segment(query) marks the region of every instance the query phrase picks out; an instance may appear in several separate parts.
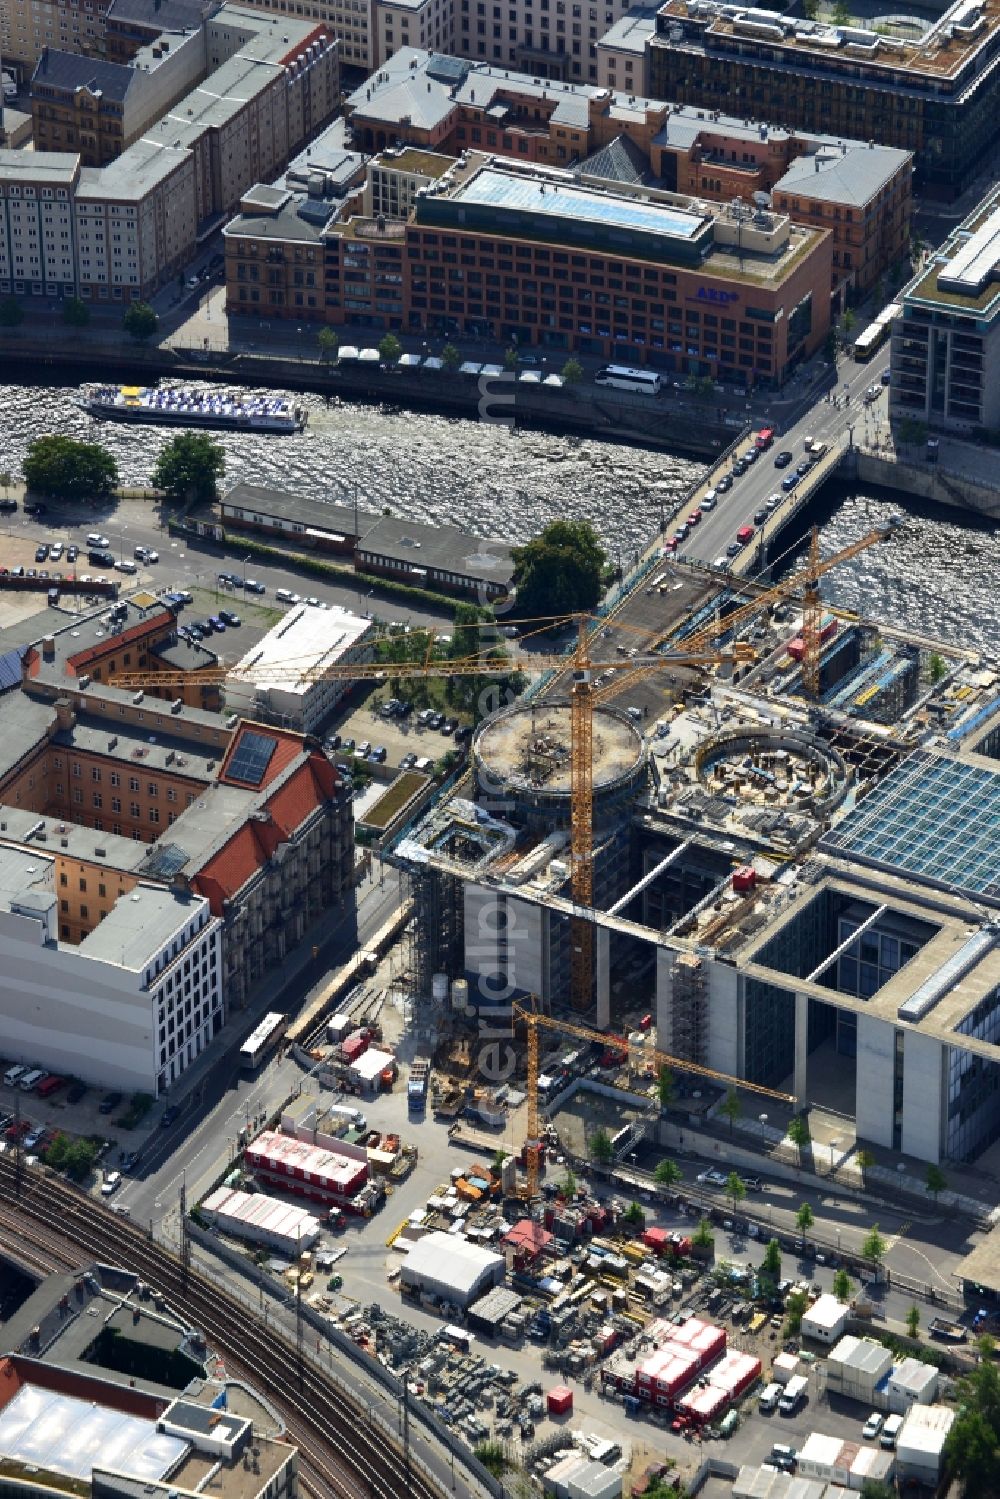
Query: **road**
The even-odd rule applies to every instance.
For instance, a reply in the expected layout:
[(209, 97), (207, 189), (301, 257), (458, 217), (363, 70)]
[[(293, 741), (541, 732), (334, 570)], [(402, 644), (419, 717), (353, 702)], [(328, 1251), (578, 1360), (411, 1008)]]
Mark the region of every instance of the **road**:
[[(754, 524), (754, 517), (774, 492), (781, 492), (781, 482), (804, 456), (804, 440), (807, 435), (832, 445), (844, 445), (850, 432), (857, 427), (859, 441), (863, 431), (874, 432), (877, 422), (886, 415), (887, 394), (884, 390), (869, 409), (862, 399), (868, 386), (879, 383), (880, 372), (888, 363), (888, 349), (880, 350), (869, 363), (858, 364), (848, 357), (838, 361), (835, 386), (833, 370), (829, 371), (830, 392), (836, 391), (837, 404), (824, 395), (785, 431), (778, 432), (771, 450), (762, 454), (743, 476), (734, 478), (733, 488), (718, 497), (717, 509), (703, 516), (677, 549), (684, 555), (708, 563), (727, 556), (727, 550), (741, 527)], [(780, 470), (774, 466), (774, 458), (784, 449), (794, 454), (792, 464)], [(746, 452), (753, 444), (748, 440), (738, 451)], [(700, 488), (694, 502), (705, 490)]]
[(274, 984), (258, 997), (252, 1009), (242, 1013), (228, 1043), (212, 1056), (212, 1066), (194, 1082), (182, 1105), (182, 1114), (175, 1127), (153, 1134), (143, 1149), (138, 1174), (128, 1179), (114, 1201), (128, 1208), (133, 1220), (148, 1225), (162, 1222), (178, 1208), (182, 1183), (189, 1203), (193, 1205), (236, 1153), (238, 1130), (259, 1115), (266, 1116), (298, 1088), (303, 1072), (290, 1060), (273, 1061), (257, 1078), (234, 1077), (237, 1047), (256, 1017), (274, 1006), (295, 1014), (329, 981), (330, 972), (379, 930), (399, 904), (400, 892), (397, 873), (388, 869), (382, 881), (377, 875), (359, 887), (356, 923), (353, 910), (329, 925), (323, 973), (317, 977), (315, 965), (309, 963), (284, 986)]

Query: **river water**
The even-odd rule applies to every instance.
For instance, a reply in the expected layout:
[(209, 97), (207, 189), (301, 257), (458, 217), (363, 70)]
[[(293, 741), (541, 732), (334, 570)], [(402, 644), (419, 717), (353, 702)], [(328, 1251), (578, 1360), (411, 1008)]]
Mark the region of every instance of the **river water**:
[[(525, 540), (554, 518), (573, 517), (591, 520), (612, 557), (627, 563), (658, 527), (661, 498), (668, 504), (705, 470), (697, 461), (645, 449), (349, 402), (326, 405), (320, 396), (296, 396), (310, 408), (310, 425), (300, 438), (218, 433), (227, 458), (226, 480), (290, 488), (317, 498), (343, 499), (356, 481), (361, 507), (431, 521), (446, 521), (517, 543)], [(825, 598), (874, 618), (957, 643), (995, 648), (1000, 640), (1000, 529), (962, 513), (831, 489), (804, 520), (820, 523), (824, 555), (844, 546), (903, 507), (906, 527), (888, 546), (872, 548), (828, 574), (822, 586)], [(73, 404), (78, 387), (0, 385), (0, 469), (17, 473), (30, 440), (47, 432), (100, 440), (115, 454), (123, 484), (145, 483), (170, 429), (96, 423)]]

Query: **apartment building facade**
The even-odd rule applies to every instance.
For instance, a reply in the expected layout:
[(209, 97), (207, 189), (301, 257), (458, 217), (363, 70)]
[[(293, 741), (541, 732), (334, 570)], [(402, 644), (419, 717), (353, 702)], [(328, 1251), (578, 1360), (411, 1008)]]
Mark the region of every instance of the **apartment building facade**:
[(98, 58), (103, 55), (105, 20), (108, 8), (107, 0), (15, 0), (6, 0), (0, 8), (0, 53), (6, 66), (16, 70), (22, 79), (28, 79), (46, 46)]

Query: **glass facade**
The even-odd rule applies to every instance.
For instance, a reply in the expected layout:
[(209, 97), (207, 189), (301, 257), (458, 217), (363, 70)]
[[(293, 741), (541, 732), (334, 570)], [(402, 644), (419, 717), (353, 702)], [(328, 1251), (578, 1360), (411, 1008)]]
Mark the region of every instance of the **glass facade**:
[[(948, 1067), (948, 1107), (946, 1153), (950, 1158), (961, 1161), (971, 1161), (1000, 1137), (1000, 1065), (957, 1048), (950, 1048)], [(1000, 1043), (1000, 986), (985, 996), (957, 1027), (960, 1033), (993, 1043)]]

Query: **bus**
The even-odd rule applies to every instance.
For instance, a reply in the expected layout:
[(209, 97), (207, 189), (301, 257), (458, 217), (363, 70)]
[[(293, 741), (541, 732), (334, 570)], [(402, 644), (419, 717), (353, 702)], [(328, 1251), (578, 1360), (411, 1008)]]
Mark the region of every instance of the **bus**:
[(242, 1070), (250, 1072), (255, 1071), (264, 1059), (278, 1044), (285, 1031), (287, 1018), (283, 1013), (269, 1012), (261, 1021), (240, 1047), (239, 1059)]
[(865, 362), (885, 343), (891, 334), (892, 324), (901, 311), (901, 304), (892, 303), (886, 306), (876, 319), (860, 333), (854, 344), (852, 352), (856, 362)]
[(662, 388), (662, 379), (658, 373), (637, 368), (609, 365), (599, 370), (594, 378), (596, 384), (604, 385), (651, 395), (658, 395)]

